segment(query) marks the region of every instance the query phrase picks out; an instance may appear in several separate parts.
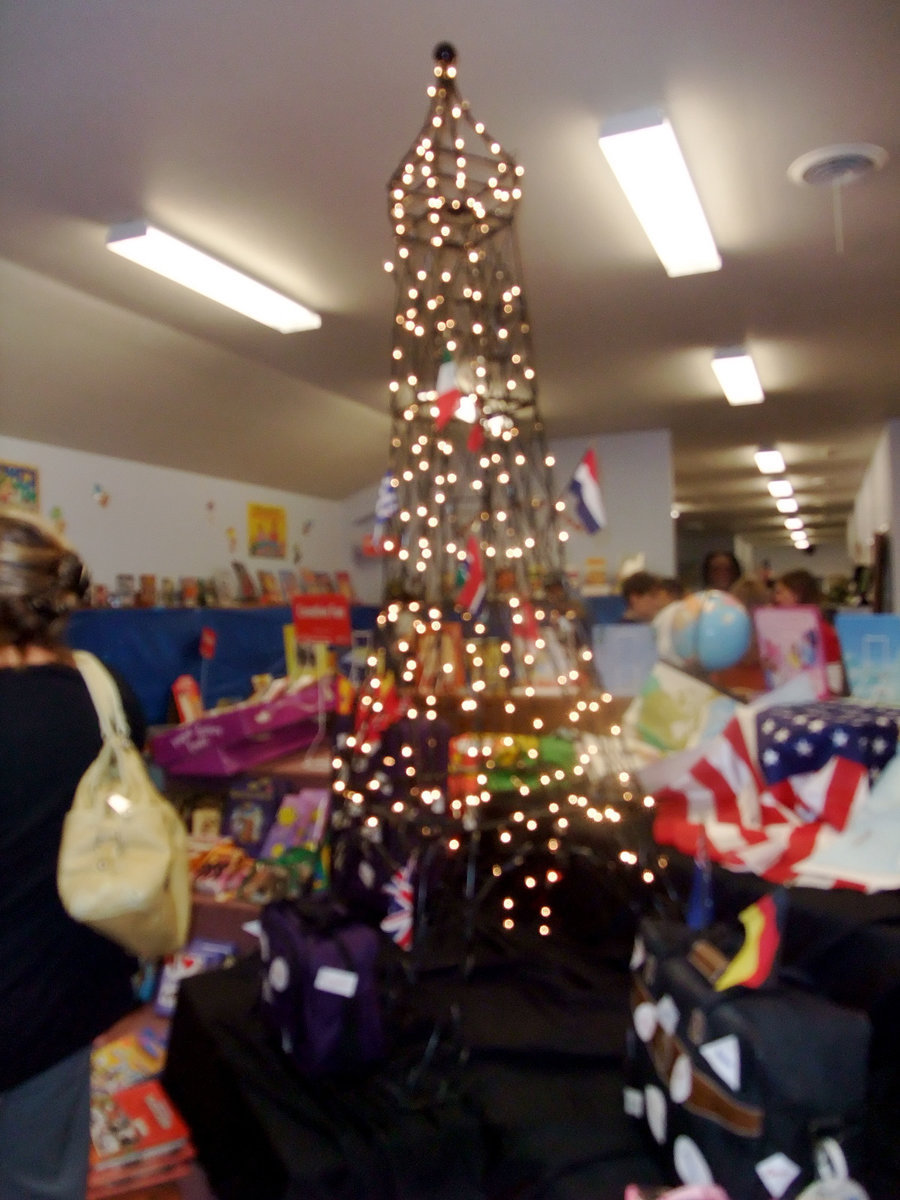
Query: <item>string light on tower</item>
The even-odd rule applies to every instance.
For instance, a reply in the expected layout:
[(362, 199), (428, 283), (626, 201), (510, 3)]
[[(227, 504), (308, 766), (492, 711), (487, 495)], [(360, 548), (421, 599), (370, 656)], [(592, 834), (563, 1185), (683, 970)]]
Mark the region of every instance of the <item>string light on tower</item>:
[[(558, 500), (539, 407), (529, 314), (515, 230), (524, 170), (473, 115), (456, 87), (456, 51), (444, 42), (437, 47), (425, 121), (388, 182), (388, 213), (396, 250), (389, 264), (395, 296), (389, 387), (391, 430), (380, 534), (385, 555), (385, 600), (375, 626), (375, 649), (357, 699), (353, 728), (343, 741), (335, 775), (343, 808), (420, 822), (451, 821), (454, 853), (490, 844), (500, 856), (488, 872), (488, 885), (518, 862), (530, 873), (522, 886), (537, 897), (541, 933), (552, 930), (552, 893), (563, 873), (555, 857), (569, 832), (615, 824), (597, 800), (598, 787), (620, 767), (604, 712), (611, 697), (599, 693), (593, 669), (588, 623), (566, 579), (564, 505)], [(527, 846), (546, 859), (541, 874), (521, 848)], [(504, 924), (518, 918), (507, 909)]]

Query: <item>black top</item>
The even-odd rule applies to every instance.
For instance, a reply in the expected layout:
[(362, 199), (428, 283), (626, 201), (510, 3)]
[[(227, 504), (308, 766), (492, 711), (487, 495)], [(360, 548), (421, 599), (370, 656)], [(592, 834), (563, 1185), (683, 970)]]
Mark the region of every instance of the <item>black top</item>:
[[(131, 979), (136, 961), (115, 944), (72, 920), (63, 910), (56, 888), (56, 868), (62, 825), (81, 775), (102, 747), (98, 719), (82, 676), (74, 667), (52, 664), (0, 669), (0, 1093), (46, 1069), (85, 1046), (134, 1006)], [(143, 744), (146, 723), (131, 692), (123, 685), (123, 698), (135, 745)]]

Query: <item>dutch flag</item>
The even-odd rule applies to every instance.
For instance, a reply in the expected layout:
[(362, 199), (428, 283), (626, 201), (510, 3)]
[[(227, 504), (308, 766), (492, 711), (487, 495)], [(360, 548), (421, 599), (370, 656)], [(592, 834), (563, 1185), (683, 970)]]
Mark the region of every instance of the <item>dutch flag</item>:
[(600, 488), (595, 454), (593, 449), (589, 449), (584, 455), (574, 473), (568, 489), (574, 499), (575, 511), (582, 526), (588, 533), (595, 534), (606, 526), (606, 515)]

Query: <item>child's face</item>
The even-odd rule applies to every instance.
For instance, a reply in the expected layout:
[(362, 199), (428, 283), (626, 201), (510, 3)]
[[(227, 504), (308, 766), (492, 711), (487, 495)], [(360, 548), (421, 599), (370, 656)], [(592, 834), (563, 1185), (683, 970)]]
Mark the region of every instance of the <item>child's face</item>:
[(666, 603), (665, 596), (661, 590), (654, 590), (640, 595), (632, 595), (630, 605), (631, 609), (636, 618), (643, 621), (651, 621)]
[(777, 606), (792, 606), (798, 603), (797, 597), (793, 591), (783, 583), (779, 581), (775, 583), (773, 595), (774, 601)]

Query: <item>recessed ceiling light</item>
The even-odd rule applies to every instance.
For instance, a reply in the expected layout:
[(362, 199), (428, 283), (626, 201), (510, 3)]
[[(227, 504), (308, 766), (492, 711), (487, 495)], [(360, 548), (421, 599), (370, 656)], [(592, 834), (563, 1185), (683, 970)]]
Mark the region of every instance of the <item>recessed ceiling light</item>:
[(759, 403), (764, 400), (764, 393), (753, 360), (744, 348), (739, 346), (716, 349), (712, 361), (712, 369), (729, 404), (734, 406)]
[(298, 303), (142, 220), (112, 226), (105, 241), (109, 250), (212, 300), (283, 333), (290, 333), (320, 328), (320, 316)]
[(802, 518), (798, 517), (785, 517), (784, 524), (785, 528), (791, 531), (798, 531), (803, 529), (804, 524)]
[(719, 270), (721, 259), (671, 124), (661, 109), (651, 108), (622, 114), (604, 122), (599, 139), (600, 147), (636, 216), (668, 275), (674, 277)]
[(792, 497), (777, 498), (776, 507), (778, 512), (784, 514), (794, 513), (798, 511), (799, 506), (797, 500)]
[(793, 488), (789, 480), (783, 479), (781, 480), (773, 480), (768, 483), (768, 490), (771, 496), (776, 499), (781, 498), (788, 497), (793, 495)]
[(785, 463), (781, 452), (774, 448), (761, 446), (754, 454), (754, 458), (759, 471), (764, 474), (782, 474), (785, 470)]

